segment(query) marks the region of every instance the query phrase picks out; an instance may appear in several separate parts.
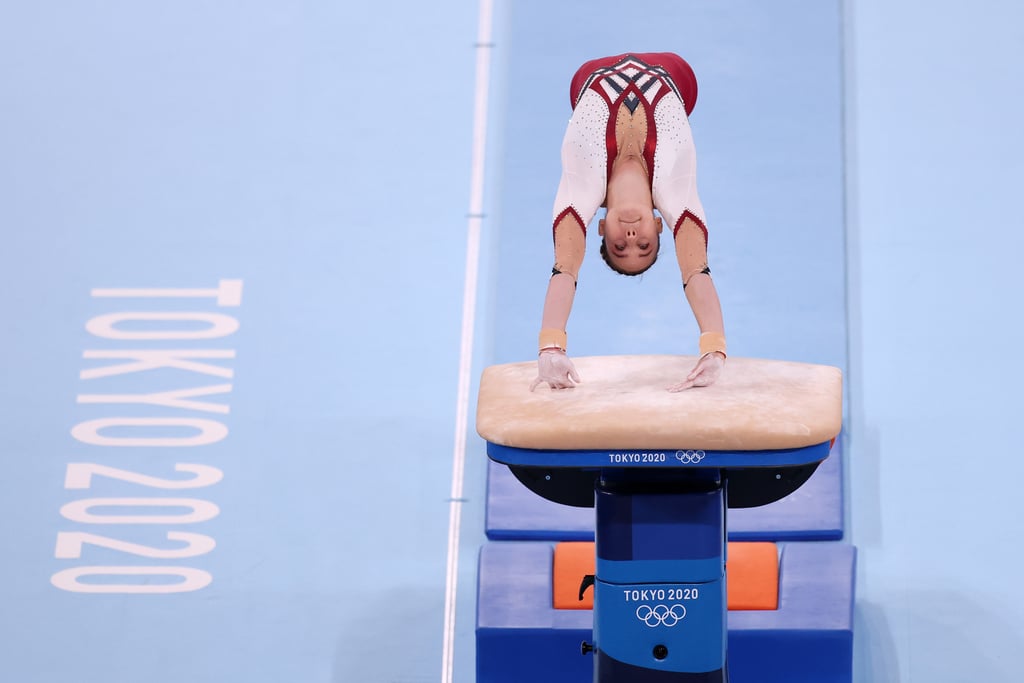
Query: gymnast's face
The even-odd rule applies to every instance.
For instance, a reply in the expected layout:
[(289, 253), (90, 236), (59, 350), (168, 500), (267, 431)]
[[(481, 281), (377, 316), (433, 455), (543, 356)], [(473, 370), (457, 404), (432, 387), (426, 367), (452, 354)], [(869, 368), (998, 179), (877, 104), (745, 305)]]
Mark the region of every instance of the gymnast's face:
[(660, 241), (660, 234), (663, 228), (661, 218), (655, 217), (652, 210), (641, 208), (617, 208), (609, 207), (605, 218), (599, 221), (599, 235), (604, 238), (607, 260), (617, 271), (628, 274), (639, 274), (651, 266), (657, 257)]

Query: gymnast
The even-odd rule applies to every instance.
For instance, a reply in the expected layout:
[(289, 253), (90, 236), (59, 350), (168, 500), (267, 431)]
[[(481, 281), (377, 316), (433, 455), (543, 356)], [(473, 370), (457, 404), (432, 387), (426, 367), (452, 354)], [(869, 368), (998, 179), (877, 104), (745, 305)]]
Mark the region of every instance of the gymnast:
[(658, 257), (663, 218), (671, 226), (684, 292), (700, 330), (698, 362), (684, 380), (667, 387), (672, 392), (714, 384), (725, 364), (726, 346), (720, 302), (707, 264), (707, 231), (696, 183), (696, 154), (688, 121), (697, 97), (697, 83), (691, 67), (675, 53), (632, 53), (593, 60), (582, 65), (571, 80), (570, 95), (573, 111), (562, 145), (562, 173), (553, 210), (554, 265), (545, 298), (539, 342), (538, 373), (529, 390), (545, 382), (552, 389), (570, 388), (581, 380), (567, 352), (566, 328), (585, 250), (586, 228), (600, 207), (606, 207), (605, 217), (599, 221), (600, 254), (608, 266), (622, 275), (637, 276), (649, 269)]

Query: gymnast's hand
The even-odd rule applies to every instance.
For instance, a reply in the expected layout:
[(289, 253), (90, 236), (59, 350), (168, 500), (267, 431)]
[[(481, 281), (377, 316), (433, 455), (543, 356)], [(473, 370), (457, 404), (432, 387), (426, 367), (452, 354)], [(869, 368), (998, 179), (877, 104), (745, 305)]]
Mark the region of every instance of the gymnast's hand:
[(547, 383), (553, 389), (573, 388), (575, 384), (580, 382), (580, 378), (572, 362), (564, 351), (557, 349), (545, 349), (538, 355), (538, 376), (530, 385), (531, 392), (542, 383)]
[(694, 387), (704, 387), (709, 386), (717, 380), (725, 364), (725, 355), (719, 352), (712, 352), (701, 357), (697, 364), (687, 377), (685, 381), (667, 388), (671, 392), (679, 392)]

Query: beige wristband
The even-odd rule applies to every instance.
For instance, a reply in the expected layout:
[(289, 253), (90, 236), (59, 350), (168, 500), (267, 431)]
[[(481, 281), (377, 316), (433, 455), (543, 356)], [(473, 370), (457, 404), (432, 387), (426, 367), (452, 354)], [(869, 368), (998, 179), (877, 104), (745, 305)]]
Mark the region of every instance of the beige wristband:
[(563, 351), (567, 350), (567, 336), (565, 331), (552, 328), (545, 328), (540, 331), (539, 338), (539, 350), (542, 351), (546, 349), (558, 349)]
[(699, 344), (700, 354), (702, 357), (710, 353), (719, 352), (726, 356), (726, 339), (724, 333), (714, 332), (705, 332), (700, 335)]

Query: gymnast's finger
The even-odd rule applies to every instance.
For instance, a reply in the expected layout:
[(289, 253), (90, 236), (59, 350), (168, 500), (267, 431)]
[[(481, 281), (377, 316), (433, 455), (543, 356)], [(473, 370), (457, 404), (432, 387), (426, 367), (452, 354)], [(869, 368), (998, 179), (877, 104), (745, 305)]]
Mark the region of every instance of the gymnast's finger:
[(575, 384), (572, 378), (572, 371), (566, 370), (550, 380), (549, 381), (553, 389), (570, 389), (574, 388)]
[(668, 392), (675, 393), (680, 392), (693, 387), (695, 384), (695, 380), (688, 378), (687, 381), (674, 385), (668, 388)]

